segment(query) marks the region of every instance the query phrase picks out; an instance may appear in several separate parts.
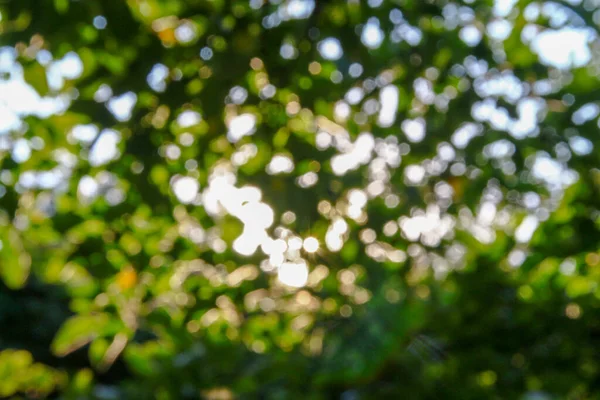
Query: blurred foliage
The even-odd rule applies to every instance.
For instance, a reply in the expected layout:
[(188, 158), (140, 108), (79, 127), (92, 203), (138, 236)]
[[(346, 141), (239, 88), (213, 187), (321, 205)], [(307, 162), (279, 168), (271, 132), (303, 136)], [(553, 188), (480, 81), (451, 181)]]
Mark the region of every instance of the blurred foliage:
[(451, 0), (248, 0), (137, 0), (102, 2), (67, 0), (16, 0), (0, 2), (0, 271), (0, 397), (82, 399), (228, 399), (232, 398), (309, 399), (443, 398), (448, 399), (584, 399), (600, 397), (600, 285), (600, 203), (599, 136), (600, 6), (596, 0), (533, 1)]

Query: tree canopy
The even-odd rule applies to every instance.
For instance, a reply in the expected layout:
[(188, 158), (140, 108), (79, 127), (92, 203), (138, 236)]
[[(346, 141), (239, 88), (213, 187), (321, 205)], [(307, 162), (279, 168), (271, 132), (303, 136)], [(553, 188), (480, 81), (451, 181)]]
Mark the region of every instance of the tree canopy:
[(600, 3), (596, 0), (330, 0), (130, 0), (124, 1), (12, 0), (0, 2), (0, 397), (80, 399), (380, 399), (385, 398), (444, 399), (584, 399), (600, 397), (600, 172), (599, 145)]

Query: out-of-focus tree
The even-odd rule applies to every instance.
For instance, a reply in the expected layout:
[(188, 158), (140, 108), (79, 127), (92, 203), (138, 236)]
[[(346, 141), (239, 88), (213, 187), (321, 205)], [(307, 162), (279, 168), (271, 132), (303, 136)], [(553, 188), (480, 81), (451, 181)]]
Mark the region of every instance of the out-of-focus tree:
[(85, 399), (158, 398), (378, 399), (382, 398), (507, 399), (595, 398), (600, 395), (600, 317), (600, 161), (599, 157), (600, 5), (597, 0), (532, 1), (486, 0), (249, 0), (139, 0), (94, 2), (79, 0), (14, 0), (0, 2), (0, 261), (0, 397)]

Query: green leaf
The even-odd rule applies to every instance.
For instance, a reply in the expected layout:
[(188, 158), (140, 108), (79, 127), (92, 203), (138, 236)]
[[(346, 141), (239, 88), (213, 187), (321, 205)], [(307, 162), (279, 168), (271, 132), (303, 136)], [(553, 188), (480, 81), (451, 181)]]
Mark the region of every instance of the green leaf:
[(89, 347), (88, 353), (89, 357), (91, 363), (96, 367), (100, 365), (110, 344), (106, 338), (98, 337), (92, 341)]
[(52, 352), (59, 356), (64, 356), (86, 345), (96, 338), (105, 334), (111, 320), (108, 314), (96, 314), (92, 315), (77, 315), (72, 317), (63, 324), (57, 333), (51, 345)]
[(37, 63), (32, 63), (24, 69), (24, 77), (27, 83), (29, 83), (41, 96), (45, 96), (49, 90), (45, 68), (41, 65)]
[(54, 0), (54, 3), (56, 11), (60, 14), (63, 14), (67, 12), (69, 8), (69, 0)]
[(16, 230), (9, 228), (3, 231), (5, 232), (0, 231), (0, 277), (8, 287), (15, 289), (23, 287), (30, 273), (31, 261), (31, 256), (24, 249), (20, 238)]
[(112, 342), (100, 337), (95, 339), (91, 344), (89, 350), (89, 359), (93, 366), (99, 371), (106, 371), (115, 361), (121, 354), (128, 342), (127, 334), (119, 333), (113, 338)]
[(576, 276), (571, 279), (568, 283), (566, 289), (567, 294), (571, 297), (574, 298), (590, 293), (595, 287), (595, 282), (588, 278), (581, 276)]

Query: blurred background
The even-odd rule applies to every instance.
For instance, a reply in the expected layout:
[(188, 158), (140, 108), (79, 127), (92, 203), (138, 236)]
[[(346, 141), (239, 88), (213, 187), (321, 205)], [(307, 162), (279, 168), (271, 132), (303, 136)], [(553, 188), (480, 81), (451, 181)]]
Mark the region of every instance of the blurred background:
[(600, 37), (600, 0), (461, 0), (138, 0), (116, 1), (52, 0), (5, 0), (0, 3), (0, 397), (18, 399), (499, 399), (591, 399), (600, 397), (600, 151)]

